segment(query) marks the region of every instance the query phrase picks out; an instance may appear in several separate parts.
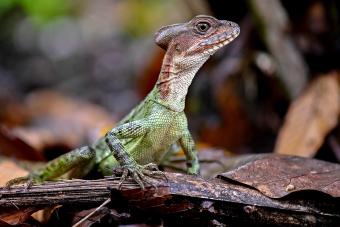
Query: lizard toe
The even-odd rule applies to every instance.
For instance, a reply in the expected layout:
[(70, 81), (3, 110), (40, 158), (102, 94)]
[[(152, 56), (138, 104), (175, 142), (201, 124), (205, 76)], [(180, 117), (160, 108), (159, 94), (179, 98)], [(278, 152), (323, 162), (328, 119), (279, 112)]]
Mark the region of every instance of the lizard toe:
[(150, 170), (153, 171), (159, 171), (158, 165), (154, 163), (149, 163), (141, 167), (144, 169)]
[(163, 179), (168, 180), (164, 172), (162, 171), (156, 171), (146, 170), (147, 169), (143, 170), (143, 173), (148, 176), (152, 178)]
[(124, 181), (129, 177), (127, 176), (131, 176), (134, 181), (139, 185), (142, 190), (145, 190), (145, 185), (149, 185), (152, 187), (157, 188), (155, 181), (154, 183), (155, 178), (162, 179), (167, 179), (164, 173), (164, 172), (158, 170), (157, 165), (152, 163), (145, 165), (138, 165), (125, 166), (121, 168), (122, 174), (121, 178), (120, 176), (120, 181), (118, 185), (118, 189), (120, 190)]
[(25, 186), (25, 190), (29, 189), (33, 184), (34, 183), (35, 183), (34, 179), (29, 175), (28, 176), (15, 178), (10, 180), (6, 183), (5, 188), (9, 190), (12, 186), (22, 184), (26, 185)]
[(133, 172), (132, 175), (133, 178), (136, 182), (141, 188), (143, 190), (145, 190), (145, 187), (143, 181), (145, 181), (145, 176), (143, 174), (136, 171), (137, 172)]
[(117, 187), (119, 191), (121, 188), (123, 183), (127, 178), (129, 173), (128, 169), (125, 168), (121, 171), (123, 171), (122, 174), (122, 175), (118, 184), (118, 187)]
[(148, 176), (153, 177), (151, 178), (166, 179), (167, 181), (167, 178), (164, 172), (159, 170), (158, 165), (153, 163), (149, 163), (147, 164), (143, 166), (142, 165), (143, 171), (143, 173)]

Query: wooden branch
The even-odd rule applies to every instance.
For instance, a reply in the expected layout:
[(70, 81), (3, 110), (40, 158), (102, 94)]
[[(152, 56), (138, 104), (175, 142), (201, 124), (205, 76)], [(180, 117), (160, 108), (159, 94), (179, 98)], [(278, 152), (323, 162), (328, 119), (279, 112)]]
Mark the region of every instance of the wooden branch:
[(110, 191), (109, 186), (113, 187), (118, 184), (111, 178), (106, 179), (94, 180), (89, 181), (80, 179), (50, 182), (39, 185), (32, 185), (29, 189), (25, 189), (25, 186), (14, 186), (10, 189), (6, 189), (4, 188), (0, 189), (0, 193), (1, 197), (0, 202), (0, 207), (13, 207), (14, 205), (18, 207), (25, 206), (50, 205), (59, 204), (65, 205), (77, 203), (97, 203), (106, 200), (110, 195)]
[[(80, 204), (89, 204), (95, 207), (109, 198), (111, 192), (112, 205), (127, 206), (152, 214), (158, 214), (170, 223), (184, 216), (178, 216), (178, 212), (184, 215), (193, 215), (197, 218), (212, 221), (222, 220), (223, 222), (237, 220), (246, 223), (278, 224), (282, 225), (319, 224), (325, 224), (340, 223), (339, 199), (320, 196), (309, 199), (294, 198), (272, 199), (251, 188), (218, 179), (205, 180), (199, 177), (175, 173), (166, 173), (168, 181), (158, 180), (157, 189), (150, 187), (143, 191), (131, 182), (124, 183), (121, 191), (115, 190), (120, 179), (114, 178), (108, 178), (97, 180), (72, 180), (53, 182), (33, 186), (27, 190), (22, 187), (15, 187), (9, 190), (1, 188), (0, 208), (20, 207), (25, 208), (33, 206), (47, 206), (58, 204), (76, 207)], [(120, 203), (114, 201), (122, 201), (122, 197), (125, 202)]]

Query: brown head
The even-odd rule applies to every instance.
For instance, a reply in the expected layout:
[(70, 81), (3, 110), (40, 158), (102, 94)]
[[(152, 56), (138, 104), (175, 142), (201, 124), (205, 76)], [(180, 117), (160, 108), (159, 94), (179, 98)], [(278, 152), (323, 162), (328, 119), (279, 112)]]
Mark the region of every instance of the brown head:
[(228, 44), (238, 36), (240, 32), (240, 28), (236, 23), (224, 20), (219, 20), (211, 16), (200, 15), (195, 17), (190, 21), (186, 23), (183, 23), (166, 26), (160, 29), (155, 35), (155, 41), (157, 44), (168, 52), (171, 51), (172, 58), (175, 58), (178, 64), (182, 60), (193, 60), (196, 65), (196, 59), (199, 60), (207, 59), (220, 48)]
[(166, 51), (161, 70), (156, 86), (156, 101), (172, 109), (181, 112), (184, 108), (187, 91), (196, 73), (206, 60), (219, 49), (234, 40), (240, 34), (240, 28), (236, 23), (223, 20), (219, 20), (210, 16), (196, 16), (190, 21), (186, 23), (175, 24), (161, 28), (155, 35), (155, 42)]

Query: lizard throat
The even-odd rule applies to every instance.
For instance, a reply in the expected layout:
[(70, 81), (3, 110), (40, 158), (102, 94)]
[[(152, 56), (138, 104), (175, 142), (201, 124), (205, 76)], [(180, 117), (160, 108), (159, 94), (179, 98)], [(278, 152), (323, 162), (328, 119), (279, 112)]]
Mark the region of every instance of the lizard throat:
[(183, 111), (185, 106), (185, 99), (190, 85), (196, 73), (201, 66), (205, 61), (200, 64), (195, 64), (194, 66), (186, 67), (176, 67), (173, 63), (173, 58), (169, 59), (169, 56), (165, 56), (159, 77), (155, 87), (156, 93), (156, 101), (161, 104), (175, 111)]
[(156, 84), (157, 88), (159, 92), (160, 96), (159, 98), (164, 101), (173, 102), (178, 102), (183, 100), (186, 96), (189, 87), (195, 75), (196, 71), (184, 70), (180, 73), (168, 72), (161, 72), (160, 76)]

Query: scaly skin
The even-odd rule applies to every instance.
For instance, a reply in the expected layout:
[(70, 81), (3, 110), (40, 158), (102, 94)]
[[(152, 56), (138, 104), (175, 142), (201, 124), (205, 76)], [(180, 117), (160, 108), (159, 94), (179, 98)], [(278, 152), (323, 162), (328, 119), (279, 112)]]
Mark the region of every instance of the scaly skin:
[(186, 93), (197, 71), (216, 51), (230, 42), (237, 37), (240, 31), (239, 26), (233, 22), (218, 20), (210, 16), (197, 16), (189, 22), (167, 26), (160, 29), (155, 35), (155, 42), (166, 51), (158, 80), (154, 88), (140, 104), (136, 107), (107, 134), (92, 145), (76, 149), (51, 161), (43, 168), (31, 173), (27, 177), (11, 180), (8, 185), (24, 181), (29, 181), (33, 183), (37, 183), (57, 178), (71, 170), (76, 170), (83, 176), (97, 164), (104, 175), (110, 175), (113, 168), (121, 166), (123, 170), (122, 182), (129, 174), (143, 189), (145, 183), (150, 183), (148, 177), (155, 177), (161, 174), (153, 163), (159, 164), (171, 146), (178, 142), (185, 152), (187, 163), (187, 173), (192, 174), (199, 174), (199, 164), (194, 142), (187, 126), (187, 119), (184, 112)]

